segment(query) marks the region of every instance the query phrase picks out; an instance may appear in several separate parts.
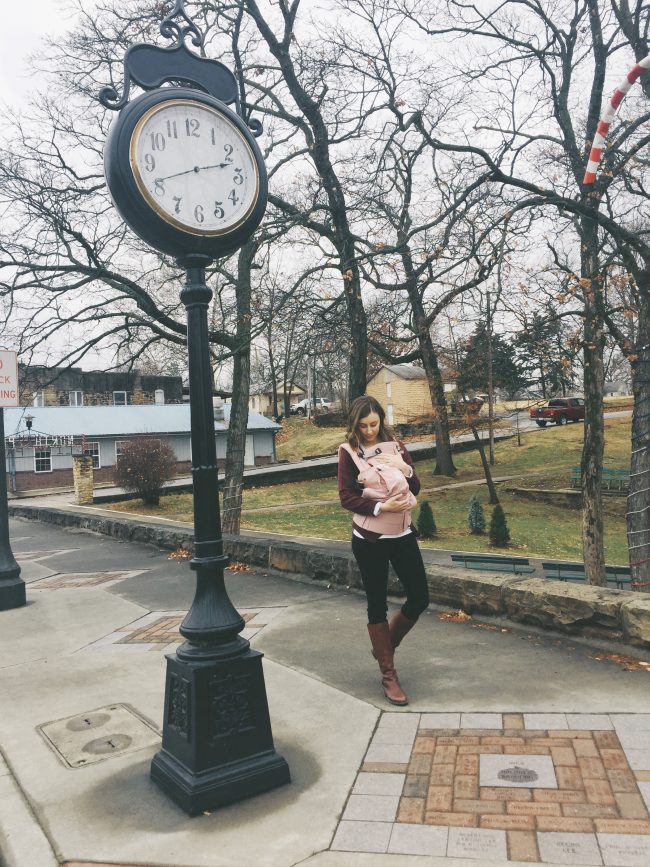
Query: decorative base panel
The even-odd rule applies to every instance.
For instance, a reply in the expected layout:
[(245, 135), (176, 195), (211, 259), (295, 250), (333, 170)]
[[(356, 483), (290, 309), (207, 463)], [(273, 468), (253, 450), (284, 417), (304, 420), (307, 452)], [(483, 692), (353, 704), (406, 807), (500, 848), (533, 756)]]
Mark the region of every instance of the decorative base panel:
[(153, 759), (151, 769), (151, 778), (190, 816), (259, 794), (290, 782), (290, 772), (286, 761), (275, 752), (251, 757), (231, 765), (193, 774), (175, 758), (161, 750)]
[(250, 649), (238, 657), (208, 662), (180, 660), (175, 654), (167, 656), (167, 670), (162, 750), (154, 757), (151, 770), (152, 779), (189, 814), (224, 805), (262, 792), (290, 781), (289, 769), (284, 759), (275, 753), (262, 668), (262, 654)]
[(25, 584), (19, 576), (14, 578), (0, 581), (0, 611), (8, 610), (24, 606), (26, 603), (26, 595)]

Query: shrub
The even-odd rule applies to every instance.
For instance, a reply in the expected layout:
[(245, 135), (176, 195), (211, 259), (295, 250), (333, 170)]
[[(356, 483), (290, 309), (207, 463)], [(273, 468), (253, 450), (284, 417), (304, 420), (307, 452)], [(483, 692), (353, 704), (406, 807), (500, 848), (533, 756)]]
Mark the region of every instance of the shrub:
[(114, 483), (131, 493), (136, 493), (148, 505), (158, 505), (161, 490), (165, 482), (174, 476), (176, 464), (176, 458), (172, 449), (167, 443), (153, 437), (141, 437), (125, 444), (118, 460), (114, 476)]
[(468, 519), (468, 526), (472, 534), (484, 534), (486, 526), (486, 521), (484, 511), (476, 495), (473, 495), (470, 500), (469, 504)]
[(320, 412), (311, 418), (317, 427), (346, 427), (348, 419), (347, 417), (347, 413), (343, 411), (330, 411), (328, 412)]
[(497, 547), (507, 547), (510, 541), (510, 536), (504, 512), (501, 505), (496, 505), (493, 512), (490, 524), (489, 535), (491, 544)]
[(417, 529), (423, 538), (433, 538), (437, 533), (437, 528), (432, 510), (429, 501), (425, 501), (421, 503), (417, 524)]

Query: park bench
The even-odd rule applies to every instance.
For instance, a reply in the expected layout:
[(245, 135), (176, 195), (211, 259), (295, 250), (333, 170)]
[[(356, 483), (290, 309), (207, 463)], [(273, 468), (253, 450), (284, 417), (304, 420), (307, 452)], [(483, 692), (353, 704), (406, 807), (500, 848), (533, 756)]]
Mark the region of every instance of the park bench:
[[(545, 578), (567, 582), (582, 582), (586, 581), (584, 564), (550, 561), (544, 561), (542, 565)], [(630, 567), (614, 565), (606, 565), (606, 575), (608, 586), (614, 587), (618, 589), (637, 589), (632, 585)]]
[[(629, 469), (622, 469), (602, 468), (602, 481), (603, 487), (607, 490), (617, 490), (622, 491), (629, 489), (629, 483), (630, 473)], [(579, 487), (581, 482), (581, 471), (580, 467), (571, 467), (571, 485), (574, 487)]]
[(516, 574), (531, 573), (535, 571), (535, 567), (529, 565), (529, 559), (520, 557), (510, 557), (495, 555), (469, 554), (460, 553), (451, 555), (452, 562), (458, 562), (463, 564), (467, 568), (489, 571), (503, 571), (512, 572)]

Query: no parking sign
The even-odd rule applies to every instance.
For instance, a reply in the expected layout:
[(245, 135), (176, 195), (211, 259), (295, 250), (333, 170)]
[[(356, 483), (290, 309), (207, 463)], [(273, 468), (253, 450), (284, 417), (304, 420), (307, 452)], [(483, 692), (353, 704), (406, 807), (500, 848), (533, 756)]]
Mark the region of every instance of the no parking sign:
[(19, 407), (18, 371), (17, 353), (13, 351), (0, 350), (0, 407)]

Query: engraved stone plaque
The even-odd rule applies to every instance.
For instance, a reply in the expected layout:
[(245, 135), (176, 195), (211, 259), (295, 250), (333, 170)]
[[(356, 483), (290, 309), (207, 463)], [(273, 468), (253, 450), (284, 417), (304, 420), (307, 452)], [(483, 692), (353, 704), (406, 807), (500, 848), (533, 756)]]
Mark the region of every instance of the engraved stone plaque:
[[(595, 833), (583, 833), (538, 832), (537, 836), (540, 856), (542, 861), (554, 864), (568, 865), (587, 865), (591, 867), (602, 863)], [(619, 864), (624, 862), (615, 862)]]
[(537, 772), (529, 768), (517, 765), (498, 771), (497, 775), (499, 779), (511, 783), (529, 784), (536, 781), (539, 776)]
[(485, 862), (496, 860), (507, 860), (506, 831), (486, 829), (449, 827), (447, 858), (470, 858)]
[(557, 781), (551, 756), (490, 754), (480, 756), (480, 786), (499, 787), (558, 788)]
[(631, 834), (603, 834), (597, 835), (605, 865), (625, 865), (625, 867), (646, 867), (650, 862), (650, 836)]

